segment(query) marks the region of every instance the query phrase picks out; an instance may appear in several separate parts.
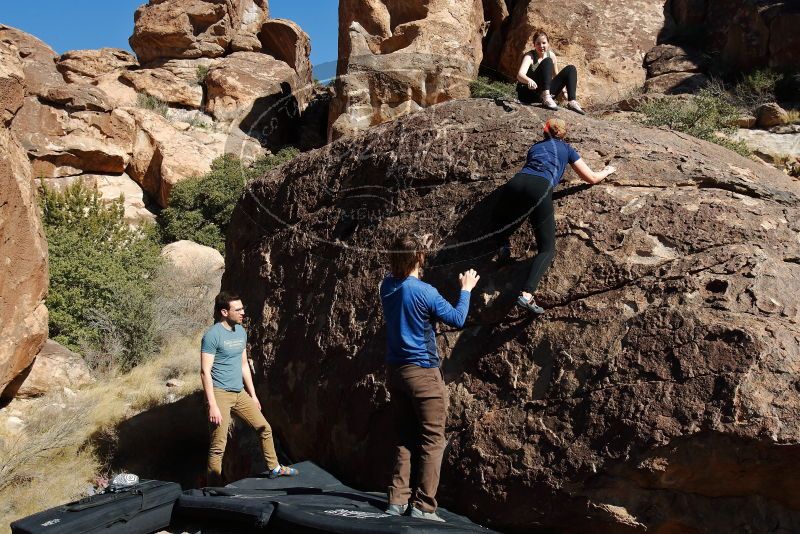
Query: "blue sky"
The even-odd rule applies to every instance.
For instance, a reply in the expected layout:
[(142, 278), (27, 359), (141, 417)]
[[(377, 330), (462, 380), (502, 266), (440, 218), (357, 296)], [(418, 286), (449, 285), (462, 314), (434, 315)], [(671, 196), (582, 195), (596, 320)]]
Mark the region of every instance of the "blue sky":
[[(70, 50), (109, 47), (121, 48), (129, 50), (128, 39), (133, 29), (133, 14), (139, 5), (144, 4), (145, 0), (0, 0), (3, 4), (0, 10), (0, 23), (15, 27), (34, 35), (48, 44), (59, 54)], [(316, 67), (332, 61), (334, 71), (337, 52), (338, 10), (338, 0), (269, 0), (270, 16), (274, 18), (288, 18), (299, 24), (310, 36), (312, 45), (311, 61)], [(322, 72), (314, 72), (321, 78), (320, 74), (330, 72), (330, 64)]]

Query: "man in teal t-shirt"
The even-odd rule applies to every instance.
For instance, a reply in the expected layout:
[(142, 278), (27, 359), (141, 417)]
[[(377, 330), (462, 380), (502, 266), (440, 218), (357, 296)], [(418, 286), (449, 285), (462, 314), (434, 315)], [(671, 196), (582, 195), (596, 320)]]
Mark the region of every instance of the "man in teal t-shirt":
[(246, 351), (247, 334), (241, 323), (245, 315), (241, 299), (236, 295), (222, 291), (215, 299), (215, 316), (220, 320), (203, 335), (201, 346), (201, 379), (205, 393), (208, 409), (208, 418), (211, 425), (211, 441), (207, 463), (209, 485), (219, 485), (221, 480), (222, 463), (232, 412), (240, 417), (259, 433), (269, 478), (297, 475), (297, 469), (281, 466), (277, 459), (270, 426), (261, 412), (261, 406), (255, 392)]

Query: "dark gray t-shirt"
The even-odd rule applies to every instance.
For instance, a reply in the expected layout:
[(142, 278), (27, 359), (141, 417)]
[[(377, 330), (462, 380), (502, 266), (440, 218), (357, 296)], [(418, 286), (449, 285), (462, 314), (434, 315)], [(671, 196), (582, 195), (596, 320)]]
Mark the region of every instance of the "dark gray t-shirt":
[(239, 392), (243, 390), (242, 367), (242, 354), (246, 347), (247, 334), (244, 328), (240, 325), (236, 325), (233, 331), (228, 330), (220, 323), (216, 323), (203, 335), (200, 352), (215, 355), (211, 370), (213, 386), (228, 391)]

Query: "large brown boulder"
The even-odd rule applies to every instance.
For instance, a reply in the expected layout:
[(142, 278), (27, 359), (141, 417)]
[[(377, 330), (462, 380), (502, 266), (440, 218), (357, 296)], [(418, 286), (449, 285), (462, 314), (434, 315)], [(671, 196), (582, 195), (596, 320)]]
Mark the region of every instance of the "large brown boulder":
[[(663, 0), (635, 0), (624, 2), (609, 2), (598, 0), (587, 0), (578, 5), (560, 0), (517, 0), (506, 4), (513, 4), (507, 19), (502, 19), (502, 11), (493, 17), (503, 20), (501, 28), (495, 22), (487, 65), (514, 81), (524, 54), (533, 49), (533, 35), (539, 28), (548, 32), (550, 44), (557, 56), (560, 69), (569, 64), (575, 65), (578, 72), (578, 95), (580, 99), (598, 102), (618, 99), (633, 89), (641, 86), (645, 79), (645, 72), (642, 66), (644, 54), (656, 44), (658, 34), (664, 25)], [(499, 11), (493, 8), (489, 14)]]
[(5, 389), (21, 373), (28, 368), (47, 338), (48, 330), (48, 314), (44, 302), (48, 284), (47, 245), (39, 216), (34, 184), (27, 156), (9, 130), (0, 125), (0, 264), (2, 268), (0, 279), (0, 313), (2, 317), (0, 324), (0, 399), (9, 399), (14, 393)]
[(452, 301), (457, 295), (457, 273), (473, 266), (481, 275), (465, 329), (440, 328), (438, 343), (451, 402), (440, 493), (442, 504), (498, 528), (527, 533), (541, 527), (560, 532), (773, 532), (777, 523), (788, 532), (800, 528), (800, 411), (798, 407), (800, 252), (800, 186), (788, 177), (717, 146), (682, 134), (560, 113), (570, 124), (570, 141), (592, 167), (614, 164), (619, 172), (597, 186), (575, 185), (572, 173), (556, 194), (557, 254), (536, 295), (548, 312), (537, 320), (516, 310), (513, 303), (529, 268), (535, 245), (532, 229), (526, 224), (511, 238), (515, 261), (498, 267), (488, 221), (500, 187), (522, 166), (528, 145), (539, 138), (546, 114), (538, 108), (478, 99), (447, 102), (304, 154), (251, 184), (235, 209), (227, 240), (224, 288), (241, 291), (250, 317), (250, 337), (260, 395), (275, 430), (292, 457), (311, 459), (364, 489), (384, 490), (389, 479), (392, 431), (383, 367), (385, 337), (377, 286), (386, 272), (385, 251), (398, 230), (433, 234), (439, 242), (428, 256), (424, 277)]
[(705, 50), (716, 53), (719, 63), (737, 71), (768, 67), (779, 69), (789, 69), (796, 68), (800, 54), (800, 33), (796, 30), (800, 22), (800, 4), (781, 0), (668, 0), (664, 9), (670, 16), (664, 38), (671, 40), (679, 40), (693, 34), (702, 36)]
[(134, 32), (129, 41), (141, 64), (172, 58), (193, 59), (203, 57), (220, 57), (234, 50), (258, 50), (260, 43), (257, 36), (261, 26), (268, 18), (267, 0), (150, 0), (148, 4), (142, 6), (136, 11)]
[(351, 134), (440, 102), (469, 96), (469, 82), (476, 78), (482, 55), (481, 49), (483, 10), (480, 0), (434, 0), (423, 2), (399, 2), (387, 0), (346, 0), (339, 4), (339, 43), (336, 94), (330, 108), (329, 135), (331, 139)]

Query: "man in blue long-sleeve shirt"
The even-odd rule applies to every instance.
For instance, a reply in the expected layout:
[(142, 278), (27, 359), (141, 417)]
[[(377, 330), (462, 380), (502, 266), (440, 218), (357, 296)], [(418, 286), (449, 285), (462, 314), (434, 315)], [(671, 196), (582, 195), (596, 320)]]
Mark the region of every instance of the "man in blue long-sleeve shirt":
[[(455, 308), (442, 297), (435, 288), (419, 279), (427, 243), (410, 235), (403, 235), (396, 239), (389, 254), (392, 273), (383, 280), (380, 287), (380, 293), (386, 325), (388, 378), (392, 411), (398, 433), (395, 467), (391, 485), (388, 490), (389, 504), (387, 514), (400, 515), (406, 512), (409, 504), (411, 517), (442, 521), (436, 513), (437, 503), (435, 497), (438, 486), (445, 443), (445, 428), (447, 408), (447, 394), (442, 375), (432, 322), (438, 320), (459, 329), (464, 325), (469, 307), (470, 293), (480, 278), (472, 268), (459, 276), (461, 290), (459, 300)], [(419, 463), (416, 467), (416, 487), (413, 494), (410, 486), (411, 474), (411, 458), (414, 451), (418, 453)]]

